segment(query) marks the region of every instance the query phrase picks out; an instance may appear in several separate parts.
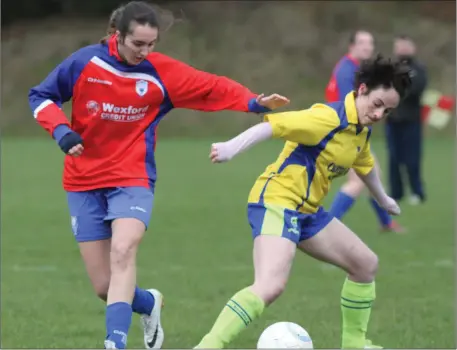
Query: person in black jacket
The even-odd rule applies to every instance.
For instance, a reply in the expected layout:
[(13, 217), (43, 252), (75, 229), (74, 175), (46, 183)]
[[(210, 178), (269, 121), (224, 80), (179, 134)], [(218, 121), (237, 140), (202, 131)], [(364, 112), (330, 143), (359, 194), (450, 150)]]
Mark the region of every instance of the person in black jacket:
[(425, 66), (416, 59), (416, 48), (415, 44), (411, 38), (407, 36), (397, 36), (394, 41), (394, 55), (400, 60), (407, 62), (411, 67), (412, 85), (406, 98), (402, 100), (396, 109), (391, 112), (386, 121), (386, 133), (389, 161), (389, 178), (391, 197), (397, 200), (401, 200), (404, 195), (404, 190), (401, 172), (401, 166), (405, 166), (408, 176), (411, 190), (410, 203), (414, 205), (419, 204), (425, 200), (425, 195), (421, 173), (422, 145), (421, 100), (424, 91), (427, 85), (427, 74)]

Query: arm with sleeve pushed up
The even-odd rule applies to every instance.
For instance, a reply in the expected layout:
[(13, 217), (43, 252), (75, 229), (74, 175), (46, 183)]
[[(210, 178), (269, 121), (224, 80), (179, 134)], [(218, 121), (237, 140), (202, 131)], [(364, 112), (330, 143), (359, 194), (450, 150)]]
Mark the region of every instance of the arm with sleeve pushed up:
[(207, 112), (227, 110), (246, 112), (263, 113), (271, 110), (256, 103), (256, 95), (247, 88), (239, 83), (226, 77), (205, 72), (194, 68), (182, 62), (163, 55), (157, 54), (152, 62), (155, 66), (168, 92), (170, 100), (175, 108), (183, 108), (203, 111)]

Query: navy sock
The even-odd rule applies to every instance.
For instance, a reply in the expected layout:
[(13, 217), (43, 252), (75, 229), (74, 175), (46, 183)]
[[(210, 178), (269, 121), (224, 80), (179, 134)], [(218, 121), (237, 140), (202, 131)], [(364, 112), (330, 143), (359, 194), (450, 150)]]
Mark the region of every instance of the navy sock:
[(380, 223), (383, 227), (386, 226), (390, 225), (392, 221), (392, 219), (390, 215), (386, 210), (379, 206), (379, 205), (374, 198), (370, 198), (370, 202), (375, 211), (377, 216)]
[(348, 210), (352, 207), (355, 202), (355, 199), (341, 191), (339, 191), (335, 197), (335, 198), (329, 211), (333, 216), (339, 219), (341, 219)]
[(150, 315), (154, 307), (155, 301), (155, 300), (152, 294), (145, 290), (140, 288), (136, 287), (134, 296), (132, 304), (132, 308), (133, 312), (140, 314), (145, 314)]
[(118, 302), (106, 306), (106, 329), (107, 333), (106, 340), (113, 341), (117, 349), (126, 349), (127, 338), (128, 332), (131, 324), (132, 316), (132, 309), (131, 305), (125, 302)]

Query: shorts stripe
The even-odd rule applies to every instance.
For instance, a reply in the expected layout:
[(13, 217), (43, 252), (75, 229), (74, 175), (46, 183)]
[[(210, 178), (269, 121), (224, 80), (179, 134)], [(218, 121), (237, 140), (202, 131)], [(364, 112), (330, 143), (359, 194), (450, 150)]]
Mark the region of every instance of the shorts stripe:
[(261, 230), (261, 234), (278, 236), (282, 236), (283, 231), (284, 227), (284, 209), (280, 207), (272, 205), (265, 204), (265, 213)]
[(303, 213), (277, 205), (268, 203), (248, 203), (247, 213), (250, 226), (251, 226), (253, 239), (260, 235), (271, 235), (285, 238), (297, 244), (312, 237), (317, 234), (328, 225), (333, 218), (333, 216), (327, 212), (321, 207), (314, 213)]

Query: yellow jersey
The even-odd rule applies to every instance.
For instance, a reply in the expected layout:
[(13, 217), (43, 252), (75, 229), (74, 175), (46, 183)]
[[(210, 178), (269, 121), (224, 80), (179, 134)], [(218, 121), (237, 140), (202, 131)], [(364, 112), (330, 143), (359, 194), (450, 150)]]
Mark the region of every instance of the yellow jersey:
[(374, 159), (370, 150), (370, 142), (371, 128), (359, 126), (355, 104), (355, 96), (352, 92), (347, 94), (344, 101), (325, 104), (315, 104), (305, 110), (271, 114), (265, 115), (265, 120), (271, 124), (273, 131), (273, 137), (286, 139), (285, 146), (276, 161), (268, 166), (264, 172), (257, 179), (249, 195), (248, 203), (271, 204), (305, 213), (316, 213), (329, 191), (332, 180), (347, 173), (351, 167), (358, 173), (364, 175), (368, 174), (374, 167)]

